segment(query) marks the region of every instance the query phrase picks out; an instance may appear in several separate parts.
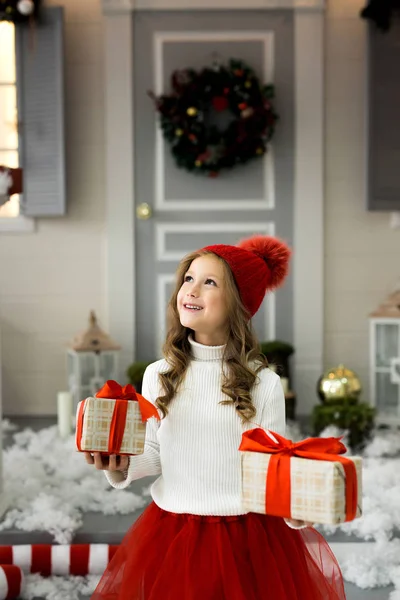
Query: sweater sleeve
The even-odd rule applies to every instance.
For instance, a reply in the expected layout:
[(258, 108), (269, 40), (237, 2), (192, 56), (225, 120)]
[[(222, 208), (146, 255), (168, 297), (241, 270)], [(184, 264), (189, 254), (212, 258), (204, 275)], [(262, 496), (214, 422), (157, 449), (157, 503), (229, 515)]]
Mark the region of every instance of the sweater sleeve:
[[(159, 446), (157, 438), (157, 434), (160, 422), (153, 417), (147, 422), (144, 452), (140, 455), (130, 456), (128, 471), (124, 473), (120, 471), (105, 471), (105, 475), (111, 486), (118, 489), (124, 489), (133, 481), (148, 476), (157, 475), (161, 473), (161, 468)], [(158, 395), (158, 372), (152, 365), (145, 370), (142, 387), (142, 395), (148, 400), (154, 404)]]
[[(284, 436), (286, 427), (285, 424), (285, 398), (283, 389), (279, 377), (277, 377), (275, 384), (270, 394), (270, 397), (266, 399), (262, 412), (261, 425), (264, 429), (270, 430)], [(296, 525), (289, 519), (284, 519), (286, 524), (292, 529), (301, 529), (307, 527), (304, 524)]]
[(284, 436), (286, 427), (285, 404), (285, 399), (282, 385), (278, 376), (276, 376), (275, 382), (265, 390), (265, 399), (264, 399), (260, 425), (263, 429), (272, 431)]

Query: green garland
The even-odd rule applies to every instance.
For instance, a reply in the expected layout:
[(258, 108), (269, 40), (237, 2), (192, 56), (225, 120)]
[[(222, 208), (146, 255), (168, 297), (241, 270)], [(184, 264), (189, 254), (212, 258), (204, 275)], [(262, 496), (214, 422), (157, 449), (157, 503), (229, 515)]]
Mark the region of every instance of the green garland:
[[(216, 64), (212, 67), (207, 67), (198, 72), (192, 69), (176, 71), (171, 76), (172, 94), (156, 97), (151, 93), (160, 116), (160, 123), (164, 138), (169, 142), (172, 154), (178, 167), (194, 172), (214, 177), (221, 171), (263, 156), (267, 150), (267, 146), (273, 135), (276, 122), (278, 118), (272, 104), (274, 89), (272, 85), (262, 85), (252, 69), (242, 61), (230, 60), (228, 66)], [(210, 122), (213, 113), (229, 112), (233, 118), (226, 128), (221, 129)]]

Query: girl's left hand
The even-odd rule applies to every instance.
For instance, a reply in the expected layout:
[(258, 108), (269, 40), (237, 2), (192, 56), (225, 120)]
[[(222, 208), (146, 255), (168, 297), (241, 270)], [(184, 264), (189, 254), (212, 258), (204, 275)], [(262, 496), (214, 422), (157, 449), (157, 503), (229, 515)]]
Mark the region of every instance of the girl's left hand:
[(315, 524), (310, 522), (294, 519), (287, 519), (288, 522), (294, 526), (292, 527), (313, 527), (314, 525)]

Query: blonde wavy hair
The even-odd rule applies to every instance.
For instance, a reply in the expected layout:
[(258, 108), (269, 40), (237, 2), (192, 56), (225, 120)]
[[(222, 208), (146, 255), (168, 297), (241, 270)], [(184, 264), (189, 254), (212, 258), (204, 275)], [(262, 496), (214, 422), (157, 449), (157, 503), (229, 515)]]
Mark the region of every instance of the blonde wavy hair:
[(224, 260), (213, 253), (202, 250), (191, 253), (182, 260), (177, 271), (176, 286), (169, 303), (167, 313), (168, 331), (163, 350), (164, 356), (170, 367), (168, 371), (158, 374), (165, 395), (157, 397), (156, 404), (164, 418), (168, 413), (168, 407), (176, 395), (183, 380), (192, 356), (190, 343), (188, 338), (193, 331), (181, 325), (177, 305), (177, 296), (192, 262), (198, 257), (210, 254), (223, 264), (228, 316), (228, 337), (223, 358), (224, 367), (223, 372), (222, 391), (229, 399), (221, 402), (221, 404), (232, 404), (240, 416), (243, 422), (248, 422), (255, 417), (256, 411), (250, 392), (257, 378), (257, 373), (269, 365), (266, 359), (261, 353), (259, 343), (252, 329), (249, 314), (242, 302), (230, 267)]

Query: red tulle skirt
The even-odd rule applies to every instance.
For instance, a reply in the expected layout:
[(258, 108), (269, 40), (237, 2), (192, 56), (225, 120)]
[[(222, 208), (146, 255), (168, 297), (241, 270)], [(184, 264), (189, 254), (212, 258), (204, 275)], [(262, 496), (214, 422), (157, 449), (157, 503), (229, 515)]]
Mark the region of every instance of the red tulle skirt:
[(314, 529), (293, 530), (280, 518), (250, 513), (242, 516), (226, 517), (215, 517), (173, 514), (162, 510), (152, 503), (127, 532), (120, 547), (109, 564), (91, 598), (95, 600), (339, 600), (346, 599), (341, 571), (325, 539)]

